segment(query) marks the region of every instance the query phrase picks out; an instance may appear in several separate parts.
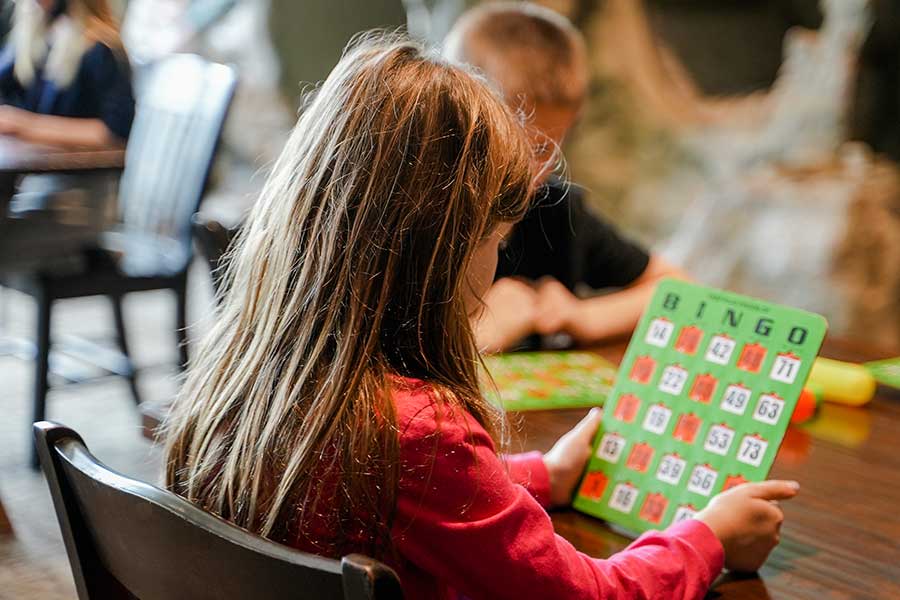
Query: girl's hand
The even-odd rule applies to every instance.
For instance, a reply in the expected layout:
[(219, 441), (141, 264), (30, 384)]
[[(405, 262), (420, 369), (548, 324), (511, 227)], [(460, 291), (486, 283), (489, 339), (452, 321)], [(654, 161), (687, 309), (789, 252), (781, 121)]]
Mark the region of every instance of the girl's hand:
[(602, 410), (595, 407), (570, 431), (561, 437), (549, 452), (544, 455), (544, 461), (549, 473), (551, 490), (550, 499), (553, 506), (564, 506), (569, 504), (576, 486), (582, 475), (592, 451), (592, 443), (598, 430), (602, 416)]
[(5, 105), (0, 105), (0, 134), (15, 136), (19, 135), (29, 127), (33, 114), (28, 111)]
[(762, 566), (772, 549), (779, 543), (781, 525), (785, 516), (776, 501), (790, 499), (798, 493), (799, 486), (798, 482), (773, 480), (757, 483), (748, 483), (740, 485), (716, 496), (707, 507), (698, 513), (695, 518), (707, 524), (722, 543), (725, 553), (725, 566), (732, 571), (755, 572)]

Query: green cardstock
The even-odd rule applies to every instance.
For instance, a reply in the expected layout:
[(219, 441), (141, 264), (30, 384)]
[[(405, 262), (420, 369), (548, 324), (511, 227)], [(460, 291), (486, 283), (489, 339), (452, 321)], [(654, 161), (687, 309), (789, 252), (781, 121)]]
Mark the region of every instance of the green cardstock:
[(661, 529), (701, 511), (716, 494), (742, 482), (766, 479), (828, 325), (822, 316), (723, 291), (669, 279), (661, 281), (631, 340), (606, 407), (593, 451), (573, 507), (598, 517), (631, 532)]
[(883, 385), (895, 388), (900, 389), (900, 357), (893, 358), (870, 362), (864, 365), (870, 372), (877, 382)]
[(488, 384), (485, 394), (496, 401), (499, 392), (499, 402), (507, 411), (521, 411), (602, 406), (611, 390), (616, 374), (616, 366), (598, 355), (588, 352), (524, 352), (497, 355), (485, 357), (484, 361), (496, 387), (495, 393)]

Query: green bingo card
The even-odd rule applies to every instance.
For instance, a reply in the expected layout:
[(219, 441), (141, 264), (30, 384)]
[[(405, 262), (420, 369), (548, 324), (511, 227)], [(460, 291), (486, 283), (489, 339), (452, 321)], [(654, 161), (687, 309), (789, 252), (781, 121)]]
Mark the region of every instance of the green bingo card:
[(765, 480), (822, 341), (828, 324), (821, 316), (727, 292), (669, 279), (661, 281), (631, 340), (609, 399), (593, 452), (574, 503), (575, 508), (633, 532), (664, 528), (701, 510), (717, 493), (744, 482)]
[[(616, 375), (616, 366), (594, 353), (584, 352), (520, 352), (485, 357), (484, 361), (499, 394), (499, 402), (505, 410), (519, 411), (602, 406), (611, 389)], [(488, 384), (485, 393), (496, 400), (497, 395)]]

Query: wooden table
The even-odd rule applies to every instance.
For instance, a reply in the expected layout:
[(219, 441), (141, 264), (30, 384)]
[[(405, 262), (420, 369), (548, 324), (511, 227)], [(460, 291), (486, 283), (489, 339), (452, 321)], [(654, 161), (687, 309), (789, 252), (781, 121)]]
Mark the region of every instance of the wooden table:
[[(900, 394), (881, 389), (869, 406), (857, 409), (829, 404), (824, 405), (816, 419), (803, 427), (790, 427), (771, 473), (772, 478), (793, 479), (802, 483), (799, 497), (783, 504), (786, 515), (780, 546), (774, 551), (758, 576), (723, 575), (713, 587), (712, 598), (763, 599), (900, 598)], [(568, 508), (551, 512), (555, 530), (583, 552), (603, 559), (625, 548), (631, 541), (609, 529), (603, 522)], [(551, 410), (510, 415), (520, 434), (515, 449), (546, 451), (585, 414), (587, 410)], [(898, 354), (856, 347), (846, 342), (827, 340), (822, 355), (859, 363)], [(600, 354), (618, 364), (627, 346), (624, 342), (595, 349)], [(145, 436), (154, 437), (164, 412), (144, 413)]]
[(0, 135), (0, 203), (8, 201), (14, 191), (18, 178), (27, 174), (56, 173), (83, 173), (109, 171), (119, 171), (124, 167), (125, 150), (121, 148), (91, 149), (67, 148), (33, 144), (10, 137)]
[(124, 165), (125, 150), (120, 148), (113, 148), (97, 150), (58, 147), (32, 144), (7, 136), (0, 136), (0, 174), (6, 175), (11, 174), (113, 170), (121, 170)]
[[(801, 483), (801, 495), (783, 505), (786, 515), (781, 541), (758, 576), (722, 576), (713, 587), (713, 598), (797, 598), (822, 600), (829, 598), (900, 598), (900, 396), (881, 390), (869, 407), (858, 409), (826, 404), (817, 419), (805, 427), (790, 427), (770, 477), (797, 480)], [(553, 511), (552, 518), (557, 532), (582, 551), (597, 557), (606, 557), (625, 548), (630, 540), (613, 532), (600, 521), (572, 510)], [(586, 410), (557, 410), (523, 413), (512, 418), (519, 421), (523, 448), (545, 451), (583, 416)], [(828, 340), (822, 353), (826, 356), (855, 361), (883, 358), (891, 355)], [(618, 364), (625, 351), (625, 343), (598, 348), (597, 352)]]

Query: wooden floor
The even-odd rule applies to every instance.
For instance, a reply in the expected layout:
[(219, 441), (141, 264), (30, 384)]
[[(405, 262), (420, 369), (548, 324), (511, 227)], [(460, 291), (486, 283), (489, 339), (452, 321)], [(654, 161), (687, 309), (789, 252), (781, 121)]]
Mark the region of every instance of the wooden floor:
[[(33, 375), (31, 362), (7, 356), (0, 358), (0, 494), (14, 529), (14, 535), (0, 537), (0, 600), (68, 599), (76, 596), (46, 485), (41, 475), (26, 466), (26, 451), (29, 438), (30, 393)], [(125, 473), (156, 482), (161, 471), (161, 452), (141, 436), (139, 416), (124, 382), (114, 377), (51, 391), (48, 402), (48, 418), (70, 425), (81, 433), (92, 451), (109, 465)], [(176, 388), (174, 325), (174, 300), (167, 292), (149, 292), (125, 297), (125, 313), (136, 362), (145, 369), (139, 384), (145, 400), (164, 400), (172, 396)], [(111, 335), (112, 316), (103, 297), (60, 302), (52, 327), (55, 334), (82, 334), (93, 339)], [(0, 331), (30, 337), (34, 321), (34, 309), (30, 298), (2, 289)], [(189, 317), (199, 328), (210, 299), (208, 276), (200, 264), (193, 272)]]

